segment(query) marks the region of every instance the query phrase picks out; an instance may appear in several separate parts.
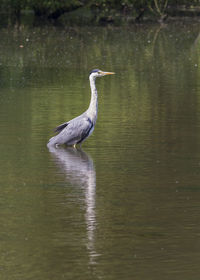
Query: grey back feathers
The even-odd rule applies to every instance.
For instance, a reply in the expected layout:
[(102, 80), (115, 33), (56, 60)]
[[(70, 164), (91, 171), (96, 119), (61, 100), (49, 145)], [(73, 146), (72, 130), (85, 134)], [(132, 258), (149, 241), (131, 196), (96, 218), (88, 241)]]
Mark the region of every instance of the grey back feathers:
[(56, 128), (56, 131), (60, 133), (50, 139), (48, 145), (61, 145), (65, 144), (70, 145), (74, 145), (78, 144), (82, 142), (90, 135), (90, 131), (93, 127), (93, 124), (89, 117), (84, 112), (83, 114), (77, 117), (66, 123), (62, 124)]

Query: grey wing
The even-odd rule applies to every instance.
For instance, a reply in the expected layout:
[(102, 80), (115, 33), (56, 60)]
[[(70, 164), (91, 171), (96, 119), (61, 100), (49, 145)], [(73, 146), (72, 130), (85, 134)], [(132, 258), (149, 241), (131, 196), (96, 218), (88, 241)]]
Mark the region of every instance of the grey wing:
[(71, 145), (75, 144), (80, 143), (86, 139), (90, 134), (90, 133), (93, 128), (93, 124), (89, 117), (82, 117), (73, 120), (69, 122), (68, 126), (66, 128), (67, 139), (66, 144)]
[(73, 119), (72, 120), (61, 124), (54, 129), (55, 132), (59, 132), (59, 133), (71, 122), (73, 122), (77, 120), (82, 117), (84, 117), (85, 113), (83, 113), (83, 114)]
[(56, 132), (60, 132), (67, 126), (69, 122), (66, 122), (58, 126), (53, 130)]
[(84, 116), (80, 116), (68, 122), (66, 126), (62, 129), (60, 133), (54, 137), (50, 139), (50, 145), (57, 145), (55, 144), (62, 145), (62, 144), (73, 145), (79, 143), (80, 143), (86, 139), (90, 134), (93, 128), (93, 124), (89, 117)]
[(63, 123), (58, 126), (53, 130), (56, 132), (61, 132), (68, 124), (68, 122), (64, 123)]

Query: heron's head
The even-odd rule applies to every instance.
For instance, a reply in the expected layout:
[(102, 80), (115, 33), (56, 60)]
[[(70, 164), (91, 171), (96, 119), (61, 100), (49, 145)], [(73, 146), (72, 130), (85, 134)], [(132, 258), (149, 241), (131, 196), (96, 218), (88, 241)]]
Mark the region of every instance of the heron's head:
[(105, 72), (98, 69), (95, 69), (90, 72), (90, 76), (88, 77), (96, 78), (97, 77), (101, 77), (107, 75), (116, 74), (113, 72)]

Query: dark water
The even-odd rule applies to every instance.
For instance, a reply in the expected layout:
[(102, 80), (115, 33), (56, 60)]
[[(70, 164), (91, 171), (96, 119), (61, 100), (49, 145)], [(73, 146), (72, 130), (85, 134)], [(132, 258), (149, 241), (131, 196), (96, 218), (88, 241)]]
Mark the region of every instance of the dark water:
[[(199, 279), (200, 271), (200, 110), (200, 53), (199, 26), (195, 24), (181, 25), (172, 24), (167, 26), (160, 26), (120, 28), (76, 28), (64, 30), (57, 28), (39, 28), (15, 30), (0, 29), (0, 184), (0, 279), (11, 280), (105, 279), (109, 280), (154, 279)], [(47, 149), (46, 143), (53, 134), (53, 127), (83, 112), (89, 104), (90, 94), (88, 75), (90, 70), (97, 67), (103, 70), (116, 72), (116, 76), (104, 77), (96, 81), (99, 94), (99, 115), (94, 133), (83, 145), (82, 150), (75, 150), (71, 148)]]

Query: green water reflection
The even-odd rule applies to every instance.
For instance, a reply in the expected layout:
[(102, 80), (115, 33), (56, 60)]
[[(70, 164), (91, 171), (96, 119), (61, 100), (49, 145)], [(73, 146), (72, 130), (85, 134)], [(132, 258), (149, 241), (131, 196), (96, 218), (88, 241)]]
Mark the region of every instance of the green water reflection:
[[(200, 228), (199, 224), (200, 206), (200, 148), (200, 88), (199, 75), (200, 45), (198, 24), (180, 25), (173, 25), (162, 26), (141, 26), (126, 28), (81, 28), (63, 29), (50, 27), (15, 30), (1, 29), (0, 60), (0, 178), (1, 185), (0, 206), (0, 271), (1, 279), (56, 279), (171, 279), (198, 279), (200, 272)], [(88, 75), (90, 70), (97, 67), (103, 70), (116, 72), (112, 79), (105, 77), (97, 81), (99, 96), (99, 115), (94, 133), (83, 145), (83, 150), (63, 149), (47, 149), (46, 143), (53, 134), (53, 127), (83, 112), (89, 104), (90, 94)]]

